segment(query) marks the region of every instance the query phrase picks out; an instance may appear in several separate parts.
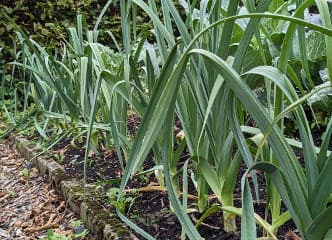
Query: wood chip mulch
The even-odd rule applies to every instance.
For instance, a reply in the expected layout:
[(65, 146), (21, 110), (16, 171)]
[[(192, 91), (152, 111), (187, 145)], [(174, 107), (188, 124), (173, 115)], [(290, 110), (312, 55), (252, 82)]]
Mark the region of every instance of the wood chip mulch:
[(33, 239), (47, 239), (47, 231), (53, 229), (54, 232), (68, 235), (72, 234), (75, 229), (71, 223), (77, 219), (73, 213), (67, 207), (65, 201), (58, 196), (44, 178), (40, 176), (38, 170), (30, 165), (27, 161), (19, 156), (17, 152), (10, 147), (8, 143), (0, 143), (0, 239), (22, 239), (26, 240)]

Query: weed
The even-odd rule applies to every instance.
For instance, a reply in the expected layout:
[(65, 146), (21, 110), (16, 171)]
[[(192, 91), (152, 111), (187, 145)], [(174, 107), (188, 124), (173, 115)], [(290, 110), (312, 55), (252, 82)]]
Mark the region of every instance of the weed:
[(117, 208), (120, 212), (124, 213), (130, 210), (130, 209), (134, 202), (136, 198), (137, 197), (127, 196), (126, 197), (126, 192), (120, 192), (120, 189), (118, 188), (111, 188), (107, 193), (107, 195), (111, 204)]

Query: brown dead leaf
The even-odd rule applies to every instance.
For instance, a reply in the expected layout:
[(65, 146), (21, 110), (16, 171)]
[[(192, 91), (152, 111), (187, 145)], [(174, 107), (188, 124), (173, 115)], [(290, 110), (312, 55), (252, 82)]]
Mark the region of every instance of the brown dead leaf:
[(74, 231), (72, 230), (66, 230), (60, 231), (62, 230), (56, 230), (55, 232), (59, 234), (65, 235), (68, 236), (74, 233)]
[(96, 155), (95, 154), (93, 150), (89, 150), (88, 153), (88, 157), (92, 157)]
[(302, 238), (300, 238), (297, 234), (292, 231), (288, 231), (286, 235), (285, 236), (285, 240), (302, 240)]
[(6, 194), (6, 195), (0, 198), (0, 203), (4, 201), (11, 196), (9, 195), (11, 194)]
[(56, 222), (46, 225), (36, 227), (26, 228), (25, 231), (29, 233), (38, 232), (49, 229), (54, 228), (56, 228), (57, 227), (59, 223), (57, 222)]
[[(15, 150), (11, 149), (8, 144), (0, 144), (0, 226), (4, 228), (6, 232), (0, 232), (0, 239), (7, 239), (7, 234), (14, 239), (34, 240), (45, 234), (48, 229), (54, 229), (59, 231), (63, 231), (64, 234), (71, 233), (71, 230), (66, 232), (67, 228), (62, 226), (68, 226), (73, 219), (76, 219), (73, 213), (67, 209), (66, 204), (52, 189), (51, 184), (47, 183), (42, 176), (40, 176), (37, 168), (29, 168), (29, 178), (25, 177), (22, 171), (26, 165), (26, 160), (19, 157)], [(15, 197), (11, 197), (13, 192)]]

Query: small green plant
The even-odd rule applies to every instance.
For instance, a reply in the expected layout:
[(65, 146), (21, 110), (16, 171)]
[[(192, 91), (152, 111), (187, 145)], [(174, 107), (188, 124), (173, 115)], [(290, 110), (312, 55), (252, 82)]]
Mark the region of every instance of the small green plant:
[(47, 238), (44, 238), (44, 240), (68, 240), (71, 239), (66, 236), (62, 234), (59, 234), (50, 229), (50, 230), (47, 231)]
[(23, 174), (25, 178), (29, 178), (30, 176), (29, 170), (27, 168), (23, 168), (25, 169), (22, 169), (22, 174)]
[(80, 220), (76, 220), (70, 223), (72, 224), (69, 224), (73, 227), (74, 231), (74, 234), (71, 235), (72, 239), (83, 239), (88, 235), (89, 231), (84, 227), (84, 223)]
[(130, 209), (134, 202), (136, 198), (137, 197), (127, 196), (126, 197), (126, 192), (120, 192), (120, 189), (118, 188), (111, 188), (107, 193), (107, 195), (111, 204), (117, 208), (121, 213), (124, 213)]
[(83, 222), (80, 220), (74, 220), (76, 221), (72, 221), (70, 224), (73, 229), (74, 233), (73, 233), (68, 236), (64, 235), (66, 234), (56, 233), (54, 230), (50, 229), (47, 232), (47, 237), (42, 239), (45, 240), (66, 240), (81, 239), (85, 239), (89, 233), (90, 232), (86, 229), (85, 228)]
[(63, 154), (57, 153), (53, 155), (56, 161), (61, 164), (64, 162), (65, 156)]
[(80, 155), (75, 155), (74, 157), (70, 162), (71, 165), (75, 166), (77, 163), (79, 156)]
[(17, 194), (13, 191), (9, 191), (8, 193), (10, 197), (10, 198), (14, 198), (16, 195)]

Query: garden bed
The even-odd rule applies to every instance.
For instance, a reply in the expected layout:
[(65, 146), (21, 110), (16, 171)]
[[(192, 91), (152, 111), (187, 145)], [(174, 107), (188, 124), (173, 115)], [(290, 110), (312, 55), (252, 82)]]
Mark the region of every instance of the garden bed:
[[(131, 200), (127, 202), (127, 208), (131, 203), (132, 205), (128, 213), (129, 218), (139, 226), (157, 239), (180, 239), (181, 233), (181, 226), (175, 215), (171, 210), (166, 188), (159, 186), (153, 172), (149, 175), (140, 177), (131, 180), (127, 187), (126, 198)], [(121, 169), (116, 154), (112, 151), (106, 151), (97, 156), (91, 157), (87, 173), (89, 184), (100, 186), (107, 192), (110, 188), (117, 188), (120, 181), (121, 173)], [(68, 140), (54, 149), (55, 154), (61, 152), (63, 157), (62, 164), (68, 173), (78, 179), (83, 179), (83, 164), (84, 148), (76, 148), (72, 146)], [(223, 219), (220, 211), (215, 214), (209, 216), (199, 228), (200, 235), (206, 239), (240, 239), (240, 218), (237, 219), (238, 232), (228, 233), (223, 230)], [(260, 193), (262, 198), (260, 203), (255, 202), (255, 213), (264, 216), (265, 212), (265, 179), (263, 173), (259, 173), (258, 178), (260, 186)], [(297, 229), (291, 220), (281, 228), (277, 235), (279, 239), (294, 239), (288, 236), (296, 236)], [(235, 203), (235, 207), (241, 207), (241, 194), (240, 179), (246, 168), (243, 166), (238, 177), (237, 186), (234, 193)], [(111, 212), (113, 208), (107, 195), (98, 195), (104, 208)], [(188, 204), (194, 206), (197, 199), (197, 193), (192, 185)], [(197, 212), (189, 215), (194, 223), (203, 215)], [(153, 167), (153, 162), (148, 160), (144, 165), (143, 171)], [(211, 204), (218, 204), (214, 195), (210, 194)], [(262, 234), (262, 229), (257, 228), (260, 235)], [(112, 181), (112, 185), (107, 183)]]
[[(35, 147), (31, 140), (16, 136), (11, 138), (21, 155), (28, 159), (33, 159), (32, 163), (39, 168), (40, 173), (46, 175), (56, 191), (64, 196), (72, 210), (80, 217), (87, 222), (90, 231), (100, 239), (145, 239), (132, 233), (128, 229), (117, 217), (108, 192), (112, 188), (118, 188), (121, 180), (122, 172), (115, 150), (100, 148), (98, 155), (90, 151), (87, 171), (88, 195), (88, 200), (84, 203), (82, 183), (83, 175), (84, 148), (85, 142), (77, 142), (73, 144), (72, 139), (66, 139), (55, 146), (45, 154), (35, 158), (41, 150)], [(181, 239), (181, 226), (175, 215), (171, 210), (166, 187), (158, 185), (154, 173), (150, 172), (149, 174), (133, 178), (127, 186), (125, 198), (125, 210), (130, 220), (149, 233), (157, 239)], [(204, 239), (240, 239), (240, 218), (236, 220), (238, 231), (229, 234), (223, 230), (223, 222), (222, 215), (220, 211), (206, 218), (198, 229)], [(254, 203), (255, 212), (261, 216), (265, 216), (265, 199), (266, 195), (265, 178), (262, 172), (257, 172), (261, 200)], [(293, 222), (289, 221), (279, 229), (277, 235), (278, 239), (300, 239), (297, 234), (298, 232)], [(238, 176), (237, 183), (234, 194), (234, 203), (235, 207), (241, 207), (241, 193), (240, 180), (246, 169), (243, 165)], [(317, 127), (312, 130), (315, 145), (320, 146), (322, 133), (326, 129)], [(189, 186), (189, 206), (195, 207), (197, 193), (193, 186)], [(154, 164), (151, 153), (143, 166), (143, 171), (153, 168)], [(130, 119), (129, 127), (134, 135), (139, 119)], [(197, 223), (202, 214), (196, 212), (189, 214), (192, 221)], [(210, 194), (210, 204), (218, 204), (214, 195)], [(296, 151), (299, 161), (303, 163), (301, 151)], [(257, 228), (258, 236), (262, 234), (262, 228)], [(179, 123), (174, 133), (179, 132)], [(332, 150), (332, 141), (328, 149)], [(36, 138), (29, 135), (30, 139)], [(180, 160), (179, 165), (184, 164)], [(282, 211), (287, 210), (282, 207)]]
[[(174, 213), (170, 210), (168, 197), (166, 188), (158, 185), (157, 181), (153, 173), (132, 179), (128, 185), (126, 196), (126, 212), (130, 219), (143, 229), (148, 232), (157, 239), (180, 239), (181, 233), (181, 227)], [(49, 155), (52, 159), (46, 159), (42, 156), (35, 159), (34, 162), (40, 169), (42, 173), (48, 174), (50, 180), (57, 191), (64, 194), (73, 210), (84, 218), (83, 208), (81, 180), (83, 176), (84, 143), (80, 143), (75, 145), (71, 144), (71, 139), (67, 139), (53, 148)], [(99, 229), (95, 227), (97, 220), (90, 220), (90, 227), (94, 233), (101, 237), (102, 228), (108, 229), (112, 232), (116, 231), (113, 225), (120, 220), (114, 220), (115, 215), (114, 208), (107, 193), (110, 188), (117, 188), (121, 180), (122, 172), (119, 162), (114, 150), (100, 150), (99, 154), (90, 153), (87, 174), (87, 181), (89, 185), (90, 193), (89, 202), (91, 206), (101, 206), (103, 213), (104, 221), (105, 226)], [(210, 216), (199, 227), (200, 234), (206, 239), (240, 239), (240, 231), (232, 233), (226, 233), (223, 229), (223, 222), (221, 213), (220, 211)], [(299, 239), (294, 222), (290, 221), (281, 227), (277, 233), (278, 239)], [(261, 195), (262, 199), (254, 204), (255, 212), (261, 216), (265, 215), (265, 181), (263, 173), (259, 171), (258, 176)], [(28, 158), (32, 158), (39, 152), (35, 149), (29, 150), (24, 147), (29, 145), (23, 138), (14, 138), (18, 142), (17, 146), (21, 153)], [(241, 207), (241, 196), (240, 179), (245, 170), (245, 166), (242, 166), (237, 182), (234, 194), (234, 202), (236, 207)], [(195, 200), (197, 200), (197, 194), (192, 185), (189, 200), (189, 205), (195, 206)], [(314, 139), (318, 145), (321, 141), (321, 129), (316, 128), (314, 131)], [(147, 170), (153, 167), (152, 159), (147, 159), (142, 170)], [(194, 223), (202, 216), (197, 212), (189, 214)], [(54, 161), (60, 162), (61, 168), (65, 170), (64, 172), (55, 174), (58, 165)], [(210, 204), (219, 204), (215, 200), (215, 196), (211, 193), (210, 198)], [(79, 201), (73, 203), (71, 200), (75, 194), (78, 194)], [(87, 212), (91, 211), (93, 215), (100, 210), (90, 208)], [(301, 152), (297, 151), (297, 156), (301, 162)], [(258, 228), (258, 235), (262, 235), (262, 229)], [(238, 218), (237, 222), (238, 228), (240, 228), (240, 223)], [(132, 234), (128, 239), (135, 238)], [(114, 225), (124, 226), (119, 223)], [(103, 239), (110, 239), (107, 236)], [(145, 238), (138, 237), (140, 240)], [(75, 193), (69, 193), (74, 190)], [(127, 208), (131, 205), (130, 209)]]
[[(175, 215), (171, 210), (166, 187), (158, 185), (158, 181), (152, 171), (149, 174), (133, 178), (127, 186), (126, 194), (125, 198), (126, 206), (125, 210), (130, 220), (149, 233), (157, 239), (180, 239), (181, 233), (181, 226)], [(99, 154), (90, 153), (87, 171), (87, 183), (102, 190), (98, 196), (99, 202), (107, 211), (112, 212), (114, 208), (107, 193), (112, 188), (118, 188), (122, 175), (122, 171), (115, 150), (99, 149)], [(84, 142), (73, 145), (71, 139), (66, 139), (51, 150), (53, 158), (58, 160), (68, 174), (78, 179), (83, 179)], [(223, 220), (221, 211), (220, 211), (208, 217), (198, 229), (202, 237), (206, 239), (240, 239), (240, 218), (236, 220), (238, 231), (232, 233), (228, 233), (223, 230)], [(255, 213), (263, 217), (266, 211), (266, 192), (265, 177), (262, 171), (257, 173), (259, 186), (260, 201), (254, 201)], [(290, 220), (279, 229), (277, 235), (278, 239), (300, 239), (294, 222)], [(234, 195), (234, 205), (241, 208), (241, 188), (240, 184), (241, 178), (247, 168), (243, 164), (238, 175)], [(314, 127), (312, 131), (314, 142), (316, 146), (320, 146), (322, 141), (322, 134), (325, 130), (325, 127)], [(189, 184), (189, 203), (188, 208), (196, 208), (197, 194), (195, 187)], [(142, 171), (146, 171), (154, 167), (151, 153), (143, 165)], [(134, 134), (136, 128), (139, 124), (139, 119), (130, 119), (129, 130)], [(203, 214), (197, 212), (190, 213), (190, 217), (195, 224)], [(300, 150), (294, 149), (296, 155), (300, 163), (304, 165), (303, 155)], [(211, 193), (209, 197), (210, 201), (210, 205), (219, 204), (215, 196)], [(257, 226), (257, 233), (259, 237), (263, 234), (263, 230)], [(179, 132), (179, 122), (175, 128), (175, 134)], [(291, 134), (296, 138), (298, 137), (297, 130)], [(332, 150), (332, 142), (330, 140), (329, 149)], [(183, 165), (183, 161), (179, 161), (179, 167)], [(282, 212), (287, 210), (283, 205)], [(144, 239), (138, 235), (137, 238)], [(183, 155), (187, 155), (186, 151)]]

